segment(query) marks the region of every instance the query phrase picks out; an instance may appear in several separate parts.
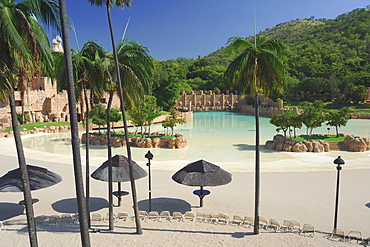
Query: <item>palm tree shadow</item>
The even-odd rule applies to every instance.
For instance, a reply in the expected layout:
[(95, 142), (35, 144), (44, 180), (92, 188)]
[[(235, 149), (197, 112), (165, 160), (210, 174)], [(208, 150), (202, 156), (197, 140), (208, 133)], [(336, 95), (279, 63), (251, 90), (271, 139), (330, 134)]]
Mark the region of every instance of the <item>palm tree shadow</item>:
[[(69, 198), (67, 199), (63, 199), (59, 201), (55, 202), (51, 205), (54, 210), (61, 213), (76, 213), (78, 212), (77, 199), (75, 198)], [(102, 198), (90, 197), (90, 211), (96, 211), (100, 210), (104, 208), (108, 208), (109, 204), (107, 200)]]
[(23, 214), (23, 211), (24, 207), (16, 203), (0, 203), (0, 221), (3, 221), (17, 216)]
[[(187, 211), (191, 211), (191, 205), (187, 202), (181, 199), (169, 198), (161, 197), (159, 198), (154, 198), (150, 201), (152, 201), (152, 211), (159, 211), (157, 212), (166, 211), (170, 211), (171, 215), (174, 212), (179, 212), (184, 213)], [(149, 200), (147, 199), (139, 202), (138, 203), (139, 210), (143, 210), (147, 211), (149, 207)]]

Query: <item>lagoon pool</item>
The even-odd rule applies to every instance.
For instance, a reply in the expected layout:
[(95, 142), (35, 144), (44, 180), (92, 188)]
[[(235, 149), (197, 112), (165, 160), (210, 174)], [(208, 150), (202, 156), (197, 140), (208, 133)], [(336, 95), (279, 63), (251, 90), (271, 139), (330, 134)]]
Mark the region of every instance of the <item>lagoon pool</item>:
[[(250, 167), (254, 167), (255, 123), (255, 119), (253, 115), (230, 112), (195, 112), (193, 121), (188, 121), (186, 124), (175, 127), (174, 132), (183, 134), (187, 139), (189, 145), (187, 148), (174, 150), (170, 149), (152, 149), (151, 151), (155, 156), (154, 161), (163, 164), (180, 160), (182, 164), (191, 162), (196, 160), (203, 159), (220, 164), (224, 164), (241, 168), (246, 166)], [(274, 168), (274, 163), (279, 163), (279, 167), (287, 162), (292, 161), (307, 165), (313, 161), (331, 163), (337, 155), (341, 155), (346, 159), (362, 160), (370, 158), (370, 152), (358, 153), (333, 151), (325, 154), (307, 153), (278, 152), (270, 150), (264, 150), (263, 146), (267, 140), (271, 140), (276, 133), (276, 127), (269, 123), (269, 118), (260, 117), (260, 126), (261, 162), (269, 166)], [(64, 133), (51, 134), (25, 138), (23, 141), (24, 148), (50, 153), (64, 154), (71, 155), (71, 146), (68, 140), (70, 133)], [(340, 128), (340, 132), (370, 138), (370, 120), (355, 119), (348, 122), (347, 126)], [(100, 146), (91, 146), (90, 151), (90, 157), (107, 157), (107, 151), (106, 147)], [(141, 162), (145, 161), (144, 155), (149, 150), (132, 147), (132, 156), (135, 161)], [(329, 133), (335, 135), (335, 128), (324, 125), (314, 130), (314, 133), (327, 134), (328, 132), (327, 128), (330, 128)], [(113, 148), (113, 154), (121, 154), (126, 155), (126, 147), (120, 148)], [(165, 131), (159, 123), (152, 127), (152, 131)], [(297, 134), (305, 134), (306, 130), (304, 127), (297, 130)], [(81, 155), (85, 155), (85, 145), (81, 145)], [(133, 127), (130, 131), (134, 131)]]

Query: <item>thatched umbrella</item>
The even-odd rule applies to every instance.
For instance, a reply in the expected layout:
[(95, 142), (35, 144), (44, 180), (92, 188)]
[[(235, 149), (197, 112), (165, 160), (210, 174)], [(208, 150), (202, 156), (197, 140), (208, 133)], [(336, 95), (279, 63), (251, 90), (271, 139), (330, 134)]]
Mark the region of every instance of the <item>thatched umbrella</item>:
[[(27, 169), (28, 173), (30, 188), (32, 190), (36, 190), (48, 187), (56, 184), (62, 181), (62, 177), (59, 175), (44, 168), (36, 166), (27, 165)], [(20, 168), (12, 170), (0, 178), (0, 192), (22, 192), (23, 190), (21, 174)]]
[[(122, 155), (115, 155), (112, 159), (112, 182), (118, 182), (118, 206), (122, 205), (121, 204), (121, 182), (125, 182), (130, 181), (129, 168), (129, 163), (128, 158)], [(109, 160), (107, 160), (91, 174), (91, 177), (95, 179), (108, 182), (108, 178)], [(132, 166), (134, 179), (136, 180), (141, 178), (147, 176), (147, 172), (136, 163), (137, 162), (132, 161)]]
[(171, 178), (178, 183), (183, 184), (189, 186), (200, 186), (200, 190), (199, 194), (200, 200), (200, 207), (204, 206), (203, 205), (203, 197), (206, 195), (203, 190), (203, 186), (217, 186), (224, 185), (230, 183), (232, 179), (232, 175), (228, 172), (222, 169), (218, 166), (204, 160), (199, 160), (189, 164), (184, 167), (175, 173)]

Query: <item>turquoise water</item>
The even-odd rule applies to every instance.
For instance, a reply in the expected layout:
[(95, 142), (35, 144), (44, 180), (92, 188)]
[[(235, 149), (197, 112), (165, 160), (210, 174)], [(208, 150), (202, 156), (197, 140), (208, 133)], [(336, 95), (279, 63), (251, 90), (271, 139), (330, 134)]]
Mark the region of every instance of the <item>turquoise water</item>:
[[(183, 134), (187, 139), (189, 146), (184, 149), (178, 149), (174, 150), (166, 149), (152, 149), (151, 151), (155, 156), (155, 161), (174, 161), (179, 160), (192, 161), (203, 159), (215, 162), (232, 163), (246, 162), (252, 164), (254, 163), (255, 125), (255, 118), (251, 115), (229, 112), (195, 112), (193, 121), (188, 121), (186, 124), (175, 127), (174, 132)], [(44, 152), (64, 154), (71, 154), (71, 146), (68, 140), (70, 132), (38, 136), (27, 138), (23, 141), (24, 147)], [(297, 158), (296, 154), (283, 152), (277, 152), (269, 150), (264, 150), (263, 146), (267, 140), (271, 140), (276, 133), (276, 127), (269, 123), (269, 118), (260, 117), (260, 141), (262, 154), (261, 159), (262, 162), (269, 162)], [(357, 135), (363, 137), (370, 137), (370, 120), (350, 120), (346, 127), (340, 128), (340, 132)], [(91, 146), (90, 153), (90, 157), (107, 157), (106, 147), (98, 146)], [(137, 161), (145, 161), (144, 156), (148, 149), (132, 148), (133, 159)], [(314, 133), (326, 134), (330, 127), (329, 133), (334, 134), (336, 130), (332, 127), (324, 125), (314, 130)], [(126, 155), (126, 147), (121, 148), (113, 148), (113, 153)], [(153, 131), (165, 132), (159, 123), (153, 127)], [(297, 130), (297, 134), (305, 134), (306, 130), (304, 128)], [(81, 154), (85, 155), (85, 146), (81, 144)], [(335, 157), (336, 153), (331, 151), (329, 155)]]

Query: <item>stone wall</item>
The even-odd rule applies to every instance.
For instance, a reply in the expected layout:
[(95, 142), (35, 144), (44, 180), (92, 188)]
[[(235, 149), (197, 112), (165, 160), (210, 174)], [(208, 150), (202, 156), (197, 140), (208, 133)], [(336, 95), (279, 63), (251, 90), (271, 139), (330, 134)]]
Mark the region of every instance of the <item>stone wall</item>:
[[(28, 89), (27, 88), (23, 102), (19, 91), (15, 91), (16, 109), (18, 113), (22, 113), (22, 105), (23, 103), (25, 115), (29, 118), (30, 122), (50, 122), (69, 121), (70, 117), (69, 118), (68, 98), (67, 91), (57, 92), (57, 87), (56, 82), (53, 83), (50, 78), (44, 77), (35, 80), (32, 87)], [(11, 120), (10, 107), (8, 103), (0, 100), (0, 131), (11, 126)], [(81, 101), (76, 103), (77, 109), (77, 113), (82, 121), (85, 112), (84, 99), (81, 97)], [(115, 94), (113, 98), (112, 108), (120, 108), (119, 96)], [(105, 105), (107, 104), (109, 97), (109, 93), (104, 93), (98, 101)], [(88, 91), (88, 98), (90, 94)]]

